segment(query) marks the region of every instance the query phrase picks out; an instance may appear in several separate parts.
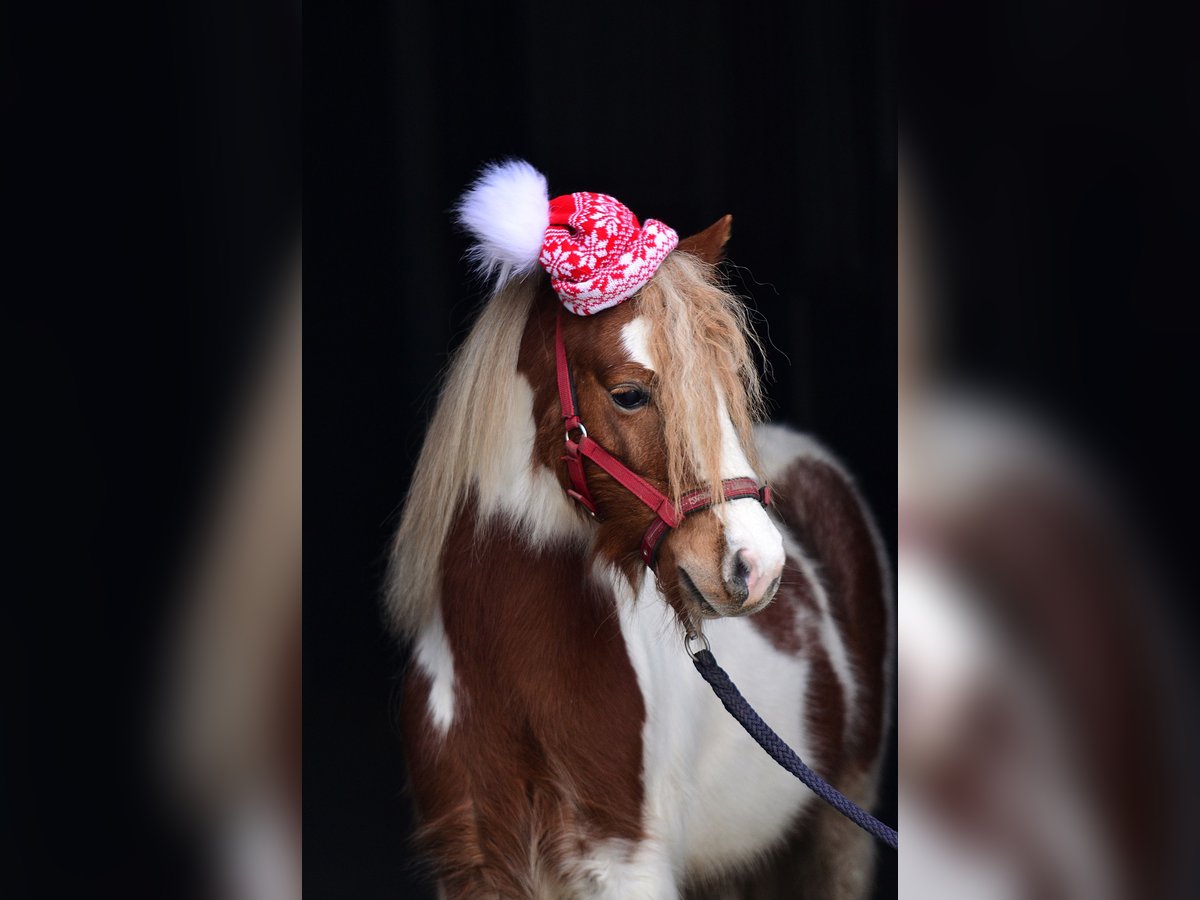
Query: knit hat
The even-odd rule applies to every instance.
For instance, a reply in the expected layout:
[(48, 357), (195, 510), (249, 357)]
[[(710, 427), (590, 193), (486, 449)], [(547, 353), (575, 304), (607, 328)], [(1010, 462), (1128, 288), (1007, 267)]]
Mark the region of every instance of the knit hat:
[(678, 245), (677, 232), (658, 220), (648, 219), (643, 225), (629, 209), (609, 195), (581, 191), (549, 200), (544, 176), (527, 163), (515, 160), (488, 166), (462, 199), (458, 207), (459, 221), (470, 230), (477, 241), (470, 252), (477, 266), (487, 275), (496, 275), (499, 284), (515, 276), (529, 274), (538, 263), (550, 274), (552, 287), (568, 310), (577, 315), (591, 315), (625, 301), (649, 281), (664, 258)]

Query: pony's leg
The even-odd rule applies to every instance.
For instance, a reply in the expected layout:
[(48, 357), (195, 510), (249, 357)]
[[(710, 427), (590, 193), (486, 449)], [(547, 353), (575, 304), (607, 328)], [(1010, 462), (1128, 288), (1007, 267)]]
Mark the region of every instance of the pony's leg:
[[(749, 898), (827, 898), (831, 900), (858, 900), (871, 895), (877, 850), (876, 839), (826, 804), (819, 802), (812, 807), (809, 819), (784, 852), (777, 857), (749, 883), (743, 896)], [(862, 807), (870, 809), (877, 797), (878, 772), (860, 770), (840, 780), (840, 787), (846, 796)]]
[[(823, 803), (816, 809), (810, 840), (806, 842), (798, 861), (799, 876), (805, 886), (805, 896), (830, 898), (834, 900), (855, 900), (871, 895), (878, 844), (874, 838), (831, 807)], [(860, 772), (851, 776), (844, 785), (846, 795), (860, 806), (870, 809), (877, 795), (877, 774), (868, 772)]]

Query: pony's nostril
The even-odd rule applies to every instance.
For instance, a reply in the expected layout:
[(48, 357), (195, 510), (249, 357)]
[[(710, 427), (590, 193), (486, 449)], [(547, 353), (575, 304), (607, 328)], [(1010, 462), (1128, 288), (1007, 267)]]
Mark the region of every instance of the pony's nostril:
[(733, 564), (729, 587), (734, 599), (739, 602), (745, 602), (753, 593), (757, 579), (757, 560), (753, 553), (745, 549), (741, 549), (736, 554)]
[(733, 576), (735, 581), (747, 581), (751, 573), (751, 570), (740, 552), (735, 561)]
[(757, 603), (765, 597), (769, 591), (769, 585), (781, 573), (774, 571), (766, 571), (757, 554), (747, 549), (739, 549), (734, 566), (734, 575), (737, 584), (741, 587), (736, 598), (745, 606)]

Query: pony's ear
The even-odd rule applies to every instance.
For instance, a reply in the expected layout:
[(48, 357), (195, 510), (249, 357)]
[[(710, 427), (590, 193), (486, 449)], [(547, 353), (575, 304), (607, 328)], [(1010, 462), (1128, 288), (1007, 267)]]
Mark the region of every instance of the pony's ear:
[(711, 265), (719, 264), (725, 257), (725, 247), (731, 235), (732, 215), (727, 214), (706, 229), (679, 242), (678, 249), (692, 254)]

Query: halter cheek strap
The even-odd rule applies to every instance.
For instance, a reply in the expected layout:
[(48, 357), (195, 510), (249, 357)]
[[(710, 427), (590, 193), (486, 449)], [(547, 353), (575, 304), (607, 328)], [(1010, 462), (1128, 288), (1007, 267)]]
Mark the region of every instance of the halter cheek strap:
[[(556, 358), (556, 375), (565, 432), (565, 446), (563, 458), (572, 487), (566, 490), (568, 495), (583, 505), (593, 517), (597, 514), (596, 504), (589, 490), (583, 463), (586, 458), (606, 472), (650, 509), (656, 517), (643, 536), (641, 552), (643, 560), (648, 567), (655, 568), (658, 549), (669, 530), (678, 526), (686, 516), (709, 508), (713, 502), (711, 489), (705, 487), (687, 492), (681, 498), (678, 512), (670, 499), (642, 477), (630, 469), (589, 436), (578, 414), (570, 368), (562, 335), (562, 314), (560, 309), (556, 322), (555, 354)], [(771, 493), (767, 486), (760, 486), (750, 477), (723, 479), (721, 489), (725, 500), (754, 498), (764, 505), (770, 505)], [(579, 432), (578, 440), (572, 440), (572, 432)]]

